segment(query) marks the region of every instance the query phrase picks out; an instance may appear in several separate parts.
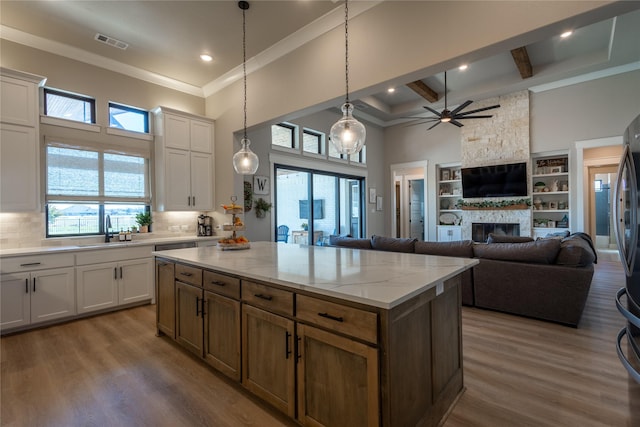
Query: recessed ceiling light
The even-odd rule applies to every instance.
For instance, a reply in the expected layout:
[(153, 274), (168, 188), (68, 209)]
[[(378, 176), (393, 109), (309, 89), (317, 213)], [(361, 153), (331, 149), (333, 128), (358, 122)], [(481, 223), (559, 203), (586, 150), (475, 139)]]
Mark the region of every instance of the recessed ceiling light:
[(566, 38), (572, 35), (572, 31), (568, 30), (570, 31), (566, 31), (564, 32), (559, 36), (562, 38)]
[(459, 70), (462, 71), (466, 70), (468, 67), (468, 65), (466, 64), (462, 64), (464, 65), (459, 66)]
[(201, 54), (200, 57), (203, 61), (208, 62), (212, 61), (213, 57), (207, 54)]
[(388, 94), (389, 93), (393, 93), (395, 92), (395, 88), (393, 87), (391, 87), (387, 89)]

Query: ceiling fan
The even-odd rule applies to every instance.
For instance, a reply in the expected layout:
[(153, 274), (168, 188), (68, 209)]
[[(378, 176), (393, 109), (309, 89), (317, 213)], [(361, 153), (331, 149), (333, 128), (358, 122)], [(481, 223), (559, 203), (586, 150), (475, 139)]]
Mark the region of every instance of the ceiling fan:
[[(426, 123), (435, 121), (436, 123), (426, 130), (430, 130), (441, 123), (450, 123), (461, 128), (464, 125), (458, 120), (469, 119), (489, 118), (493, 115), (481, 115), (469, 116), (472, 114), (492, 109), (499, 108), (499, 104), (464, 112), (462, 111), (474, 101), (468, 100), (466, 101), (450, 112), (447, 107), (447, 71), (444, 72), (445, 88), (445, 102), (444, 109), (440, 112), (427, 106), (422, 106), (424, 108), (437, 116), (428, 118), (420, 117), (419, 118), (424, 120), (414, 124)], [(410, 117), (414, 119), (419, 117)]]

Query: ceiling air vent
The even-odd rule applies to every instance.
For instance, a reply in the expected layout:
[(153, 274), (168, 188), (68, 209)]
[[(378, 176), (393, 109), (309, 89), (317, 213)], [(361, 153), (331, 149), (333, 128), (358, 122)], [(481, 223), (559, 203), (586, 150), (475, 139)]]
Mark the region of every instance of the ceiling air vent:
[(127, 49), (128, 45), (127, 43), (121, 41), (105, 35), (98, 33), (97, 32), (94, 39), (100, 42), (104, 43), (113, 47), (116, 47), (123, 50)]

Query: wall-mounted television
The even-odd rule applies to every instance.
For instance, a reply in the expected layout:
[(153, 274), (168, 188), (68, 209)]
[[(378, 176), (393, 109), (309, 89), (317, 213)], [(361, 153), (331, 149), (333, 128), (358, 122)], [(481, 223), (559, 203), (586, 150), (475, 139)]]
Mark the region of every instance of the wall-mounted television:
[(463, 195), (464, 198), (508, 197), (521, 196), (527, 196), (528, 192), (526, 162), (516, 163), (467, 168), (461, 168)]

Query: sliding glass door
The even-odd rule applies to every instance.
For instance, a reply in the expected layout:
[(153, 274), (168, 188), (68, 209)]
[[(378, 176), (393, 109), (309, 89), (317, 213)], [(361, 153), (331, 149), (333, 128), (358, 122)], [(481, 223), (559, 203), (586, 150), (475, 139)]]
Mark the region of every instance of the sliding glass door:
[(360, 177), (353, 177), (312, 170), (276, 165), (275, 170), (276, 181), (275, 194), (276, 240), (291, 243), (311, 245), (322, 245), (327, 244), (331, 235), (349, 235), (355, 237), (364, 236), (363, 206), (364, 188), (364, 179)]

